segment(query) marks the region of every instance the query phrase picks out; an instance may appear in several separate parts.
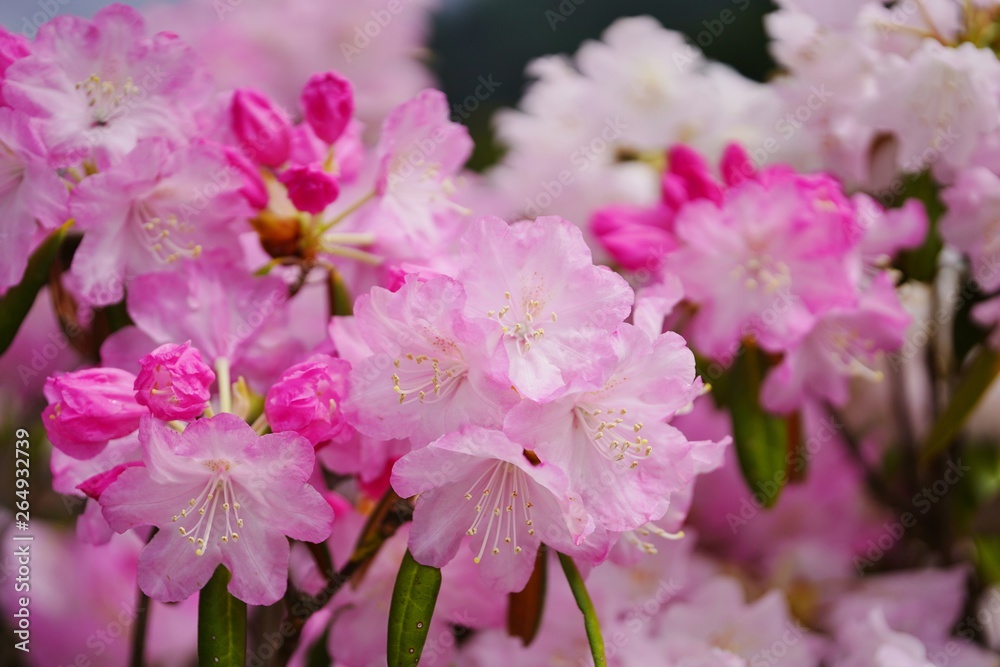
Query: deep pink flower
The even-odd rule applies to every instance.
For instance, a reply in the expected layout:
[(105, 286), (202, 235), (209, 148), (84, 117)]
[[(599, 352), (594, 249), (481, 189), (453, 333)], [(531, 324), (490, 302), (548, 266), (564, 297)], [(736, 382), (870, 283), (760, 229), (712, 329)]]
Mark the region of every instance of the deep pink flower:
[(338, 181), (334, 175), (323, 170), (322, 166), (316, 163), (304, 166), (295, 165), (290, 167), (281, 173), (279, 180), (286, 186), (289, 198), (294, 206), (299, 210), (307, 213), (316, 214), (321, 212), (339, 196), (340, 189)]
[(93, 368), (48, 378), (43, 392), (49, 404), (43, 411), (43, 422), (50, 440), (54, 446), (71, 456), (80, 459), (90, 458), (101, 452), (110, 440), (122, 437), (137, 430), (141, 416), (148, 413), (147, 409), (136, 402), (133, 387), (136, 377), (127, 371), (111, 368)]
[(234, 254), (233, 235), (240, 223), (244, 223), (252, 212), (241, 190), (244, 184), (241, 174), (231, 167), (223, 151), (214, 145), (196, 143), (174, 151), (162, 140), (142, 141), (122, 162), (110, 169), (87, 178), (72, 193), (70, 207), (77, 224), (86, 234), (74, 257), (71, 272), (71, 284), (87, 303), (100, 306), (117, 302), (123, 297), (125, 286), (136, 276), (180, 265), (180, 258), (197, 258), (205, 251), (216, 249)]
[(181, 345), (169, 343), (160, 346), (140, 360), (141, 369), (135, 381), (135, 398), (138, 403), (148, 407), (153, 416), (164, 421), (178, 420), (189, 421), (203, 413), (211, 395), (210, 388), (215, 380), (215, 374), (204, 362), (200, 352), (188, 342)]
[(56, 165), (68, 167), (90, 157), (103, 169), (126, 154), (143, 138), (164, 137), (180, 143), (195, 132), (195, 114), (211, 90), (211, 80), (191, 50), (172, 33), (158, 33), (148, 37), (144, 18), (134, 9), (119, 3), (101, 9), (92, 20), (60, 14), (41, 27), (29, 55), (14, 62), (6, 71), (3, 92), (8, 104), (40, 120), (42, 137)]
[(672, 494), (688, 487), (696, 469), (691, 454), (693, 444), (667, 422), (676, 412), (689, 405), (701, 392), (702, 382), (695, 377), (694, 357), (679, 335), (664, 333), (653, 341), (632, 325), (623, 324), (609, 339), (612, 345), (612, 372), (601, 387), (575, 391), (548, 402), (523, 401), (512, 409), (504, 421), (504, 432), (536, 453), (541, 460), (567, 472), (571, 487), (581, 494), (584, 507), (605, 528), (618, 532), (636, 529), (649, 521), (662, 518), (670, 506)]
[(652, 272), (659, 268), (665, 255), (677, 248), (678, 243), (673, 234), (674, 211), (664, 206), (645, 207), (628, 204), (614, 204), (595, 211), (590, 221), (591, 230), (605, 249), (622, 268), (629, 271), (647, 270)]
[(319, 138), (328, 144), (333, 144), (343, 133), (352, 117), (354, 110), (353, 88), (349, 80), (332, 71), (312, 75), (302, 90), (301, 100), (305, 119)]
[[(594, 524), (570, 489), (565, 474), (556, 466), (548, 464), (534, 465), (525, 457), (524, 450), (499, 431), (471, 427), (445, 436), (427, 446), (405, 456), (394, 466), (391, 483), (396, 492), (404, 498), (420, 494), (417, 500), (409, 545), (415, 559), (423, 564), (440, 567), (452, 560), (466, 536), (475, 563), (482, 568), (482, 577), (496, 588), (506, 591), (521, 591), (533, 570), (536, 552), (542, 542), (564, 553), (578, 552), (586, 539), (594, 533)], [(607, 554), (607, 541), (595, 537), (586, 548), (595, 563)]]
[(234, 415), (222, 413), (211, 418), (195, 420), (180, 434), (147, 415), (140, 424), (139, 438), (143, 448), (143, 466), (126, 468), (99, 498), (108, 523), (119, 533), (145, 524), (161, 528), (140, 556), (138, 586), (152, 598), (166, 602), (183, 600), (204, 586), (220, 563), (233, 572), (228, 591), (248, 604), (265, 605), (278, 601), (285, 592), (290, 548), (286, 537), (318, 543), (330, 535), (334, 512), (324, 498), (308, 482), (315, 464), (313, 449), (307, 440), (289, 431), (259, 437), (247, 423)]
[(664, 261), (664, 269), (681, 277), (686, 298), (699, 308), (691, 323), (691, 343), (715, 359), (730, 359), (744, 338), (752, 338), (769, 351), (780, 351), (795, 343), (814, 323), (816, 314), (834, 306), (852, 304), (856, 298), (854, 285), (859, 263), (851, 253), (853, 247), (854, 211), (837, 184), (826, 176), (803, 176), (772, 168), (728, 191), (721, 207), (707, 200), (693, 201), (679, 211), (674, 227), (681, 247)]
[(462, 239), (465, 265), (459, 275), (467, 291), (466, 315), (491, 320), (493, 335), (501, 340), (508, 353), (510, 381), (521, 395), (538, 401), (580, 386), (595, 388), (603, 384), (607, 357), (611, 357), (610, 335), (629, 314), (635, 294), (623, 278), (605, 267), (597, 267), (578, 227), (560, 218), (549, 216), (510, 225), (498, 218), (484, 218), (476, 222)]
[(20, 281), (34, 245), (46, 230), (56, 227), (66, 220), (68, 192), (64, 183), (47, 165), (44, 150), (28, 117), (12, 109), (0, 107), (0, 181), (0, 206), (4, 217), (3, 228), (0, 232), (0, 294)]
[(30, 54), (30, 44), (23, 36), (9, 31), (4, 27), (0, 26), (0, 106), (5, 106), (2, 89), (2, 84), (7, 70), (12, 63)]
[(347, 393), (347, 377), (351, 367), (347, 361), (324, 354), (316, 354), (306, 361), (290, 367), (268, 391), (264, 407), (268, 422), (273, 432), (294, 431), (306, 438), (315, 446), (326, 444), (341, 433), (345, 427), (340, 405)]
[(232, 129), (244, 154), (254, 162), (274, 168), (278, 167), (287, 161), (291, 150), (291, 123), (286, 112), (276, 105), (264, 93), (248, 88), (241, 88), (234, 92), (231, 105), (231, 117)]

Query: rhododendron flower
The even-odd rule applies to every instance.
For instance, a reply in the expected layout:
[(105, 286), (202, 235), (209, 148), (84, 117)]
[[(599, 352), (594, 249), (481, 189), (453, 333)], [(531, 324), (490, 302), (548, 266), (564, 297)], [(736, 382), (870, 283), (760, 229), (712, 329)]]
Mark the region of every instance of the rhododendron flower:
[(357, 329), (370, 348), (371, 354), (352, 358), (349, 395), (345, 408), (353, 424), (361, 431), (379, 439), (411, 438), (418, 447), (464, 425), (498, 426), (502, 421), (505, 409), (518, 400), (502, 373), (503, 353), (490, 350), (487, 322), (466, 319), (463, 314), (465, 294), (460, 283), (442, 276), (422, 282), (418, 276), (410, 275), (395, 293), (378, 287), (358, 298), (354, 310)]
[[(467, 536), (473, 561), (482, 568), (482, 576), (496, 588), (506, 591), (522, 590), (532, 571), (536, 553), (542, 541), (560, 551), (572, 553), (595, 531), (594, 523), (571, 490), (563, 471), (551, 464), (534, 465), (525, 455), (524, 450), (499, 431), (480, 428), (469, 428), (445, 436), (403, 457), (393, 468), (392, 486), (401, 497), (418, 495), (409, 545), (415, 559), (424, 564), (441, 568), (455, 557), (463, 540)], [(607, 545), (596, 534), (591, 541), (598, 561), (606, 554)]]
[(248, 424), (234, 415), (225, 413), (192, 422), (181, 434), (150, 417), (143, 417), (138, 436), (143, 449), (143, 466), (126, 468), (99, 496), (107, 522), (119, 533), (146, 524), (160, 529), (140, 555), (138, 581), (142, 590), (152, 598), (167, 602), (183, 600), (204, 586), (221, 562), (233, 573), (228, 591), (248, 604), (265, 605), (275, 603), (285, 593), (289, 558), (289, 538), (313, 542), (325, 541), (331, 530), (333, 511), (324, 498), (307, 482), (314, 468), (313, 446), (292, 431), (258, 436)]
[(691, 324), (691, 338), (700, 349), (717, 359), (731, 358), (743, 337), (753, 337), (767, 350), (779, 351), (795, 343), (812, 325), (817, 313), (834, 306), (851, 304), (855, 299), (854, 280), (856, 268), (850, 256), (853, 210), (836, 183), (826, 176), (802, 176), (783, 170), (771, 170), (728, 190), (721, 207), (708, 200), (693, 201), (679, 212), (674, 225), (681, 247), (664, 261), (664, 269), (681, 277), (686, 297), (699, 307)]
[(328, 144), (333, 144), (342, 135), (353, 115), (354, 107), (353, 88), (350, 81), (333, 71), (315, 74), (306, 82), (301, 95), (301, 102), (304, 112), (305, 120), (320, 139)]
[(48, 378), (45, 384), (44, 392), (49, 404), (43, 412), (43, 423), (52, 445), (74, 458), (85, 459), (99, 454), (110, 441), (134, 432), (138, 427), (141, 416), (148, 413), (147, 409), (136, 402), (134, 388), (135, 376), (127, 371), (111, 368), (93, 368)]
[(788, 351), (780, 364), (769, 373), (762, 388), (761, 398), (763, 405), (773, 412), (786, 413), (801, 406), (807, 400), (829, 401), (833, 406), (842, 407), (849, 398), (850, 380), (856, 376), (881, 381), (883, 373), (876, 369), (878, 353), (897, 350), (902, 344), (910, 319), (897, 298), (891, 276), (884, 273), (878, 275), (854, 307), (838, 307), (824, 313), (801, 342)]
[(991, 292), (1000, 287), (1000, 266), (997, 261), (1000, 256), (1000, 227), (997, 222), (1000, 211), (1000, 177), (984, 167), (974, 167), (958, 174), (954, 184), (941, 194), (947, 209), (940, 222), (941, 233), (945, 240), (969, 256), (972, 264), (972, 274), (983, 290)]
[(5, 212), (0, 235), (0, 294), (19, 282), (27, 265), (29, 255), (44, 229), (51, 229), (63, 223), (68, 215), (67, 207), (68, 191), (60, 178), (47, 166), (44, 150), (28, 117), (9, 108), (0, 107), (0, 173), (5, 174), (0, 184), (0, 207)]
[(30, 54), (30, 46), (28, 41), (24, 36), (8, 31), (6, 27), (0, 26), (0, 106), (6, 106), (3, 96), (2, 87), (2, 83), (8, 68), (13, 62)]
[(30, 54), (12, 63), (5, 73), (4, 96), (9, 105), (40, 119), (42, 138), (58, 166), (71, 166), (88, 157), (103, 168), (127, 154), (141, 138), (162, 137), (182, 143), (195, 129), (194, 114), (210, 91), (210, 79), (188, 46), (168, 32), (147, 36), (144, 18), (134, 9), (116, 3), (97, 12), (92, 20), (60, 14), (41, 26)]
[(199, 350), (192, 348), (189, 341), (181, 345), (169, 343), (160, 346), (140, 360), (141, 369), (136, 378), (134, 387), (136, 402), (149, 408), (153, 416), (164, 421), (179, 420), (190, 421), (203, 413), (211, 396), (210, 389), (215, 380), (215, 374), (204, 362)]
[(278, 167), (288, 160), (291, 148), (291, 123), (286, 112), (276, 105), (264, 94), (256, 90), (244, 88), (235, 91), (232, 98), (230, 110), (232, 129), (239, 143), (240, 148), (249, 159), (257, 163), (274, 168)]
[(444, 233), (450, 232), (451, 226), (443, 224), (442, 218), (452, 215), (457, 207), (449, 197), (454, 188), (453, 180), (472, 152), (472, 141), (465, 126), (450, 120), (447, 100), (441, 91), (425, 90), (413, 99), (400, 105), (385, 119), (376, 151), (378, 162), (376, 178), (377, 206), (369, 212), (367, 227), (378, 235), (380, 242), (403, 256), (409, 256), (415, 247), (436, 246)]
[(209, 249), (232, 250), (232, 239), (236, 224), (249, 217), (251, 210), (241, 190), (244, 184), (220, 149), (200, 142), (174, 151), (164, 140), (143, 141), (117, 166), (88, 178), (73, 191), (70, 206), (77, 225), (86, 233), (72, 264), (72, 283), (87, 302), (99, 306), (117, 302), (123, 297), (125, 285), (136, 276), (168, 267), (181, 258), (196, 258)]
[(272, 431), (294, 431), (306, 438), (315, 446), (326, 444), (341, 433), (345, 427), (344, 419), (341, 411), (341, 403), (347, 394), (347, 377), (351, 367), (347, 361), (319, 353), (305, 361), (290, 367), (268, 391), (265, 399), (264, 410)]
[(293, 166), (282, 172), (279, 179), (287, 188), (288, 196), (294, 206), (299, 210), (307, 213), (316, 214), (322, 212), (325, 208), (336, 200), (339, 195), (340, 190), (338, 182), (335, 176), (323, 170), (320, 164), (312, 164), (305, 166)]
[[(137, 277), (129, 290), (127, 305), (129, 314), (139, 330), (156, 345), (171, 342), (189, 340), (205, 357), (208, 363), (213, 364), (222, 357), (235, 365), (244, 362), (268, 320), (283, 309), (287, 299), (287, 288), (282, 280), (274, 276), (255, 277), (228, 262), (225, 255), (213, 253), (200, 259), (181, 261), (177, 271), (150, 273)], [(126, 329), (117, 334), (127, 341), (127, 333), (134, 330)], [(108, 343), (117, 342), (113, 336)]]
[(694, 357), (680, 336), (668, 332), (653, 340), (631, 325), (623, 324), (609, 340), (613, 346), (612, 359), (615, 365), (603, 385), (594, 389), (570, 392), (560, 398), (544, 403), (525, 401), (514, 407), (505, 420), (504, 429), (512, 438), (536, 452), (540, 459), (567, 472), (571, 486), (581, 494), (585, 509), (609, 530), (627, 531), (664, 516), (671, 503), (671, 494), (687, 487), (694, 475), (692, 445), (680, 432), (665, 422), (702, 392), (701, 380), (695, 378)]
[(507, 351), (510, 378), (520, 395), (541, 401), (571, 388), (601, 386), (606, 370), (605, 360), (610, 353), (609, 335), (629, 314), (635, 296), (623, 277), (595, 264), (578, 227), (555, 216), (510, 225), (497, 218), (485, 218), (476, 222), (461, 241), (466, 264), (460, 275), (467, 292), (465, 311), (468, 316), (490, 319), (494, 333), (502, 342)]

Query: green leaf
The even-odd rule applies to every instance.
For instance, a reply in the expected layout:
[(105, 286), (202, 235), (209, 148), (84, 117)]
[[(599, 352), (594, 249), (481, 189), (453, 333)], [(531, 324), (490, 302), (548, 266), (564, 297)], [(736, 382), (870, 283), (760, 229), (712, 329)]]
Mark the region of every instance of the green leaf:
[(948, 447), (959, 432), (994, 380), (1000, 372), (1000, 353), (988, 347), (984, 347), (966, 368), (952, 394), (949, 402), (932, 427), (922, 452), (921, 461), (925, 465)]
[(929, 222), (928, 234), (920, 246), (901, 253), (897, 263), (904, 275), (904, 280), (916, 280), (926, 282), (933, 282), (937, 269), (937, 258), (943, 246), (943, 242), (938, 231), (938, 221), (945, 209), (940, 197), (940, 187), (928, 170), (909, 177), (904, 183), (893, 203), (900, 205), (908, 199), (913, 198), (920, 200), (925, 206)]
[(221, 564), (200, 593), (198, 611), (198, 653), (199, 667), (244, 667), (246, 650), (246, 624), (247, 608), (246, 603), (232, 596), (226, 589), (231, 577), (229, 571)]
[(393, 591), (388, 621), (388, 633), (387, 654), (389, 667), (399, 667), (417, 664), (425, 643), (441, 583), (441, 574), (439, 569), (419, 564), (413, 558), (408, 549), (398, 572)]
[(766, 361), (762, 352), (755, 347), (749, 346), (744, 348), (733, 364), (724, 382), (715, 386), (718, 401), (729, 410), (732, 419), (734, 443), (743, 475), (749, 487), (767, 507), (773, 506), (788, 481), (787, 466), (787, 457), (789, 449), (789, 425), (786, 419), (768, 413), (761, 408), (759, 398), (764, 366)]
[(979, 535), (974, 538), (977, 554), (978, 567), (981, 574), (986, 581), (991, 584), (995, 584), (1000, 583), (1000, 537)]
[(330, 268), (328, 276), (328, 296), (330, 316), (348, 316), (353, 314), (353, 303), (346, 285), (340, 273), (335, 269)]
[(10, 288), (0, 300), (0, 354), (4, 353), (12, 343), (21, 325), (31, 309), (40, 290), (47, 284), (52, 265), (56, 258), (60, 246), (68, 230), (74, 223), (70, 220), (52, 232), (30, 257), (24, 275), (19, 284)]
[(520, 592), (509, 593), (507, 620), (507, 632), (512, 636), (520, 638), (525, 646), (530, 645), (536, 636), (541, 623), (545, 600), (547, 577), (547, 549), (538, 549), (532, 574), (524, 588)]
[(598, 617), (579, 571), (571, 557), (559, 552), (558, 556), (563, 569), (578, 607), (583, 614), (586, 633), (588, 638), (595, 667), (607, 667), (606, 655)]

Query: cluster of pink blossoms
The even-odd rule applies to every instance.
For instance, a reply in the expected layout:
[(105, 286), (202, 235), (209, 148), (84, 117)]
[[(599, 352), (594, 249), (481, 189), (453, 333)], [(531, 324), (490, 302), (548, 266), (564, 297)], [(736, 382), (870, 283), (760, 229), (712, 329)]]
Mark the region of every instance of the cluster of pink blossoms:
[[(224, 567), (229, 594), (253, 606), (246, 664), (369, 666), (395, 660), (387, 619), (399, 611), (397, 574), (412, 561), (443, 576), (422, 645), (408, 649), (424, 664), (540, 665), (598, 663), (591, 622), (599, 618), (608, 664), (734, 667), (998, 667), (1000, 644), (1000, 581), (990, 564), (1000, 551), (990, 513), (999, 484), (993, 452), (997, 330), (1000, 98), (998, 3), (919, 0), (895, 3), (783, 0), (765, 22), (784, 76), (766, 84), (748, 81), (647, 17), (621, 19), (571, 57), (551, 56), (530, 65), (533, 82), (519, 108), (497, 116), (506, 156), (482, 177), (465, 171), (473, 141), (411, 55), (422, 42), (430, 3), (416, 2), (383, 25), (378, 2), (268, 4), (246, 0), (138, 11), (113, 4), (89, 19), (57, 15), (31, 41), (0, 29), (0, 225), (0, 310), (12, 313), (43, 267), (48, 280), (14, 340), (5, 342), (0, 393), (44, 426), (53, 488), (73, 511), (75, 536), (36, 518), (39, 580), (57, 581), (32, 606), (37, 632), (59, 637), (31, 653), (35, 665), (68, 664), (83, 656), (125, 665), (127, 642), (104, 642), (100, 629), (132, 624), (135, 586), (152, 600), (146, 654), (154, 665), (190, 662), (196, 626), (192, 601)], [(568, 566), (567, 583), (552, 573), (567, 557), (585, 572), (588, 602)], [(4, 610), (20, 603), (4, 588)]]

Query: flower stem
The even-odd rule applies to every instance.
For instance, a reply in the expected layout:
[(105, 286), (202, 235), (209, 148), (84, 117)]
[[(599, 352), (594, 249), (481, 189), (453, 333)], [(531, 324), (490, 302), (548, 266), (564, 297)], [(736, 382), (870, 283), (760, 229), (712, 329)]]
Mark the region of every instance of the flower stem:
[(244, 667), (246, 651), (246, 603), (232, 596), (226, 588), (232, 575), (221, 564), (199, 594), (198, 619), (198, 667)]
[(331, 220), (318, 226), (315, 232), (317, 235), (321, 234), (347, 218), (363, 206), (376, 195), (375, 191), (371, 191), (352, 204), (347, 208)]
[(231, 412), (232, 406), (230, 367), (228, 359), (224, 357), (220, 357), (215, 362), (215, 366), (219, 388), (220, 412)]
[(577, 604), (583, 614), (586, 632), (594, 661), (595, 667), (607, 667), (603, 640), (597, 615), (581, 575), (572, 558), (564, 554), (558, 553), (559, 560)]
[(136, 610), (136, 616), (133, 627), (131, 653), (130, 659), (129, 663), (130, 667), (143, 667), (145, 663), (144, 657), (149, 614), (150, 600), (143, 591), (139, 588)]

